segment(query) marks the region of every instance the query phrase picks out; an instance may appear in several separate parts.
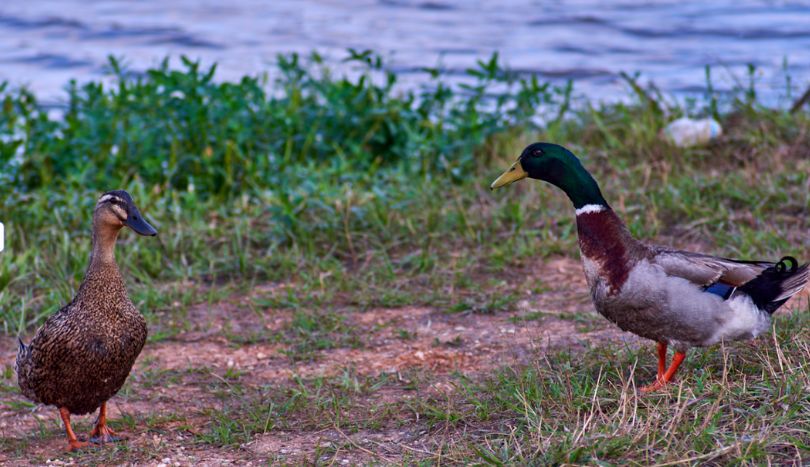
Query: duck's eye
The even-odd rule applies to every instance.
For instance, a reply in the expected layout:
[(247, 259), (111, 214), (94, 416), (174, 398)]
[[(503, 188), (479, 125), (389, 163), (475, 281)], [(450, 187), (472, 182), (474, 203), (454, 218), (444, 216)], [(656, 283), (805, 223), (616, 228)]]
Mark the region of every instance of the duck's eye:
[(532, 154), (533, 157), (539, 157), (543, 155), (544, 154), (543, 151), (538, 149), (538, 150), (533, 151)]

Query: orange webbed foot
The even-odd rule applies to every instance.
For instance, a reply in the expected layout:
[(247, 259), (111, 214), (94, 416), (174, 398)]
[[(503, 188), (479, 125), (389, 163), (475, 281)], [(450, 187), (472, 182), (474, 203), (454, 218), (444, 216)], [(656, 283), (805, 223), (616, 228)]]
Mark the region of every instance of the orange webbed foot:
[(661, 369), (665, 366), (666, 356), (666, 349), (667, 345), (664, 343), (659, 343), (658, 348), (659, 361), (658, 370), (658, 375), (655, 382), (649, 385), (640, 388), (640, 392), (644, 394), (648, 394), (659, 390), (666, 386), (673, 378), (679, 367), (685, 358), (685, 353), (678, 351), (675, 352), (671, 365), (664, 373)]
[(116, 436), (116, 432), (115, 432), (105, 424), (106, 425), (101, 426), (97, 425), (91, 432), (89, 436), (89, 442), (96, 444), (102, 444), (117, 442), (126, 439), (120, 436)]
[(119, 436), (115, 436), (116, 434), (112, 429), (108, 427), (106, 418), (107, 412), (106, 402), (100, 406), (98, 419), (94, 428), (89, 435), (91, 443), (98, 444), (103, 444), (120, 441), (125, 438)]
[(69, 439), (69, 444), (67, 448), (67, 452), (74, 452), (79, 451), (90, 446), (90, 443), (86, 441), (72, 440)]
[(86, 441), (80, 441), (73, 431), (70, 422), (70, 411), (65, 407), (60, 407), (59, 410), (60, 415), (64, 424), (69, 444), (67, 450), (71, 452), (77, 451), (89, 446), (90, 443)]
[(648, 385), (642, 386), (639, 391), (644, 394), (648, 394), (659, 390), (663, 388), (667, 385), (667, 382), (660, 379), (656, 379), (656, 381)]

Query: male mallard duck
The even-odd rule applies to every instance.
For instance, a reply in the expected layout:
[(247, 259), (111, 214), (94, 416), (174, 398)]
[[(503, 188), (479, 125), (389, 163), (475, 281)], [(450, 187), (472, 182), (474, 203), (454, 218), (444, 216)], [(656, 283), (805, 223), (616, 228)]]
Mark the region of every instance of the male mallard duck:
[(124, 283), (114, 258), (114, 246), (120, 230), (126, 225), (140, 235), (154, 236), (158, 233), (141, 215), (127, 191), (117, 190), (102, 194), (94, 210), (90, 263), (83, 282), (73, 300), (49, 318), (37, 332), (30, 345), (26, 346), (20, 339), (16, 365), (18, 382), (23, 394), (33, 401), (57, 407), (65, 425), (70, 451), (89, 445), (78, 440), (70, 425), (70, 414), (82, 415), (100, 409), (96, 425), (90, 435), (90, 442), (104, 443), (116, 440), (112, 431), (106, 424), (106, 403), (123, 385), (146, 340), (147, 332), (145, 320), (129, 299)]
[[(596, 182), (575, 156), (562, 146), (548, 143), (536, 143), (527, 147), (513, 165), (490, 185), (493, 190), (527, 177), (546, 181), (562, 189), (571, 200), (575, 209), (580, 250), (585, 274), (596, 310), (623, 330), (658, 342), (658, 376), (654, 383), (641, 389), (646, 392), (658, 389), (670, 381), (684, 359), (687, 349), (694, 346), (709, 346), (724, 340), (752, 339), (770, 327), (771, 314), (806, 285), (808, 278), (808, 265), (799, 266), (794, 258), (786, 257), (775, 263), (764, 261), (740, 261), (645, 244), (634, 239), (624, 224), (604, 199)], [(676, 350), (671, 366), (666, 367), (666, 349), (671, 344)]]

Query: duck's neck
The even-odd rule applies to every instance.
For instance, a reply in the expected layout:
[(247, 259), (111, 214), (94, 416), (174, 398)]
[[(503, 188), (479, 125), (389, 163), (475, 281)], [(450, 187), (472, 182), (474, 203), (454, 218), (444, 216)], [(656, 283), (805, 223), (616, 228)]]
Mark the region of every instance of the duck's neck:
[(608, 204), (604, 198), (596, 181), (586, 169), (577, 160), (575, 164), (568, 167), (560, 174), (548, 180), (562, 189), (572, 202), (578, 213), (582, 210), (589, 212), (602, 208), (608, 208)]
[(605, 281), (611, 291), (618, 291), (627, 279), (635, 251), (639, 244), (633, 239), (625, 225), (604, 199), (597, 183), (593, 178), (581, 165), (579, 165), (554, 183), (564, 190), (574, 205), (576, 216), (580, 250), (586, 265), (586, 274), (590, 283), (599, 278)]
[(92, 238), (92, 248), (90, 258), (90, 263), (85, 278), (85, 282), (97, 280), (105, 281), (110, 283), (123, 284), (115, 259), (114, 251), (116, 242), (120, 229), (112, 226), (101, 224), (94, 219)]
[(576, 217), (580, 248), (584, 256), (592, 258), (602, 258), (612, 260), (619, 260), (635, 242), (625, 225), (614, 211), (608, 207), (596, 207), (592, 208), (588, 206), (578, 209)]

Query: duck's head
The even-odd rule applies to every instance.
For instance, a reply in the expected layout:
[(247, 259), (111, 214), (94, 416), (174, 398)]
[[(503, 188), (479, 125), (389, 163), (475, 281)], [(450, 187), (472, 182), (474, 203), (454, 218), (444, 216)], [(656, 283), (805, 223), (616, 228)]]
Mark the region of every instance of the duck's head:
[(588, 204), (595, 204), (606, 205), (598, 186), (592, 177), (582, 165), (577, 157), (564, 147), (556, 144), (540, 142), (527, 146), (522, 152), (515, 163), (493, 182), (490, 186), (492, 190), (505, 186), (525, 178), (531, 178), (546, 181), (562, 189), (569, 197), (577, 209)]
[(140, 235), (153, 236), (157, 235), (155, 228), (147, 222), (136, 207), (130, 194), (124, 190), (115, 190), (104, 193), (99, 199), (95, 208), (94, 215), (94, 224), (117, 230), (127, 226)]

